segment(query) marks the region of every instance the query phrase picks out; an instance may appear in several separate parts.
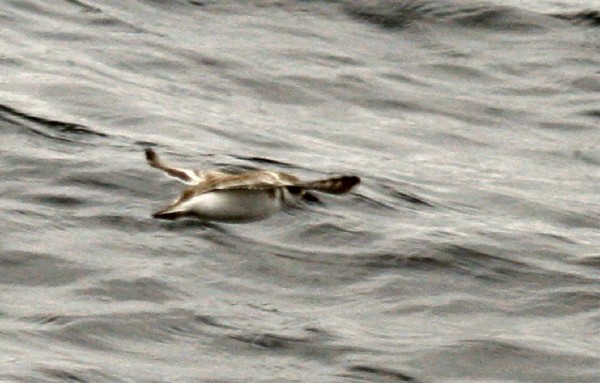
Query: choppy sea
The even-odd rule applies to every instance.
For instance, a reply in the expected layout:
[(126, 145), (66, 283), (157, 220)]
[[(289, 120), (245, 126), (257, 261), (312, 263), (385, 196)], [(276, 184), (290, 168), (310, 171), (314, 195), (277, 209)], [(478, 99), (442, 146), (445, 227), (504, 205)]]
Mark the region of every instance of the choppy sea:
[[(3, 0), (0, 7), (0, 382), (545, 382), (600, 383), (600, 1), (398, 1)], [(323, 204), (299, 204), (264, 221), (241, 225), (189, 221), (160, 222), (149, 215), (178, 194), (182, 186), (147, 166), (142, 150), (151, 146), (171, 162), (190, 168), (273, 169), (312, 179), (338, 174), (358, 174), (363, 184), (348, 196), (322, 196)]]

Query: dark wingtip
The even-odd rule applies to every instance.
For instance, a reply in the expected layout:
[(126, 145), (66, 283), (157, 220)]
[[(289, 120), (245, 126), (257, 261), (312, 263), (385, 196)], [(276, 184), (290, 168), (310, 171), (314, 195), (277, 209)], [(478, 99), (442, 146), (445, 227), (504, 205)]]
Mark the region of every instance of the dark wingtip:
[(343, 187), (341, 192), (344, 193), (351, 191), (354, 187), (358, 185), (361, 181), (360, 177), (356, 176), (344, 176), (339, 179), (343, 182), (342, 183)]
[(146, 148), (145, 150), (145, 154), (147, 161), (151, 162), (155, 161), (155, 160), (157, 156), (155, 151), (151, 148)]
[(352, 185), (351, 187), (358, 185), (361, 181), (360, 177), (356, 176), (346, 176), (343, 178), (347, 179), (346, 183), (347, 182), (351, 185)]

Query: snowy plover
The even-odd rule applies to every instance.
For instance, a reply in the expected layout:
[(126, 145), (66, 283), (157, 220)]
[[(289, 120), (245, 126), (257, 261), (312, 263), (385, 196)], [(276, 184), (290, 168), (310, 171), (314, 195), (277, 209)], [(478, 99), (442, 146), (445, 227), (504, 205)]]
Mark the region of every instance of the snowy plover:
[(309, 192), (314, 191), (332, 194), (345, 194), (361, 182), (358, 176), (343, 176), (313, 181), (302, 181), (296, 177), (285, 173), (265, 170), (250, 171), (236, 174), (217, 171), (192, 170), (172, 167), (164, 164), (154, 150), (146, 149), (145, 154), (149, 165), (190, 186), (170, 205), (153, 214), (154, 218), (172, 220), (184, 217), (197, 218), (203, 220), (236, 223), (256, 221), (267, 218), (288, 204), (299, 200), (318, 201), (317, 197)]

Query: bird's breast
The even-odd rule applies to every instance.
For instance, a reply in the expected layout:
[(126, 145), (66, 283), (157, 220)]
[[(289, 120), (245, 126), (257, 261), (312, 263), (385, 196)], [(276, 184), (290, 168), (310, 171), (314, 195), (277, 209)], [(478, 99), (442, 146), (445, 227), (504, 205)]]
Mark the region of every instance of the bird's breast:
[(226, 222), (246, 222), (260, 220), (270, 216), (282, 208), (284, 204), (293, 198), (284, 188), (275, 188), (262, 190), (242, 189), (215, 190), (194, 196), (187, 200), (181, 203), (180, 209), (188, 212), (196, 216), (201, 219)]

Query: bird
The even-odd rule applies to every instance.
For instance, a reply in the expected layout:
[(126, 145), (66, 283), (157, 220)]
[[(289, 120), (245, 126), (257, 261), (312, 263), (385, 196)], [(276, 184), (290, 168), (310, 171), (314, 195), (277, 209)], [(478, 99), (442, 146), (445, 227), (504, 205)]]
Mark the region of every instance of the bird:
[(152, 214), (153, 219), (176, 220), (182, 218), (191, 218), (206, 221), (230, 223), (246, 223), (266, 219), (285, 207), (301, 200), (316, 202), (320, 200), (312, 192), (318, 192), (337, 195), (349, 193), (361, 182), (360, 177), (353, 175), (346, 175), (311, 181), (304, 181), (295, 176), (282, 172), (266, 170), (255, 170), (237, 173), (226, 172), (217, 170), (194, 170), (175, 167), (166, 164), (152, 148), (145, 148), (146, 160), (150, 166), (187, 185), (179, 196), (170, 204)]

